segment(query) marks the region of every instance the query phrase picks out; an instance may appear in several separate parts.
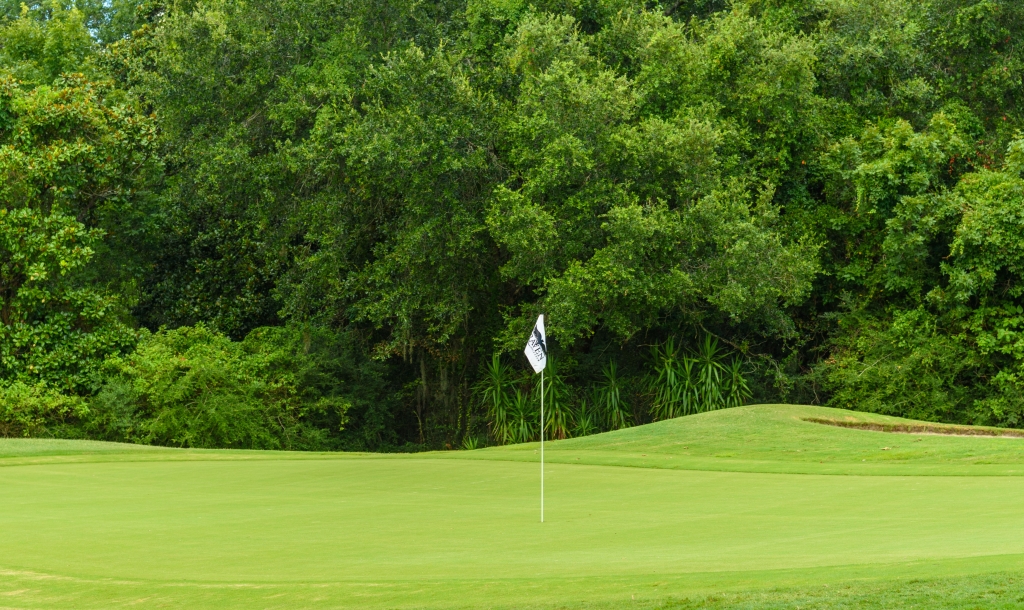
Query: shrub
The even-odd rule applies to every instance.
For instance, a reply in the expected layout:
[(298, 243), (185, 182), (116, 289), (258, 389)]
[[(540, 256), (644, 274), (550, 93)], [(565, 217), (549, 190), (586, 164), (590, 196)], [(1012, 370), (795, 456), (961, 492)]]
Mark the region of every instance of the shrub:
[(243, 341), (237, 342), (201, 325), (151, 333), (144, 332), (134, 353), (109, 359), (106, 364), (107, 377), (93, 401), (94, 411), (91, 426), (97, 435), (109, 439), (185, 447), (222, 447), (264, 449), (331, 449), (330, 437), (344, 426), (348, 401), (339, 395), (335, 386), (325, 383), (317, 362), (304, 351), (300, 333), (292, 329), (274, 328), (256, 329)]
[(832, 394), (828, 406), (867, 411), (915, 419), (964, 423), (1003, 423), (982, 419), (976, 422), (970, 418), (970, 407), (979, 394), (984, 396), (988, 389), (981, 378), (993, 359), (978, 353), (962, 333), (956, 333), (956, 326), (944, 328), (941, 320), (922, 308), (909, 311), (897, 311), (889, 318), (880, 318), (860, 312), (851, 312), (843, 322), (841, 335), (834, 343), (831, 357), (819, 365), (816, 371)]
[(17, 381), (5, 387), (0, 387), (0, 437), (17, 437), (44, 436), (60, 430), (63, 426), (85, 417), (89, 412), (84, 400), (75, 396), (68, 396), (39, 384), (31, 385)]

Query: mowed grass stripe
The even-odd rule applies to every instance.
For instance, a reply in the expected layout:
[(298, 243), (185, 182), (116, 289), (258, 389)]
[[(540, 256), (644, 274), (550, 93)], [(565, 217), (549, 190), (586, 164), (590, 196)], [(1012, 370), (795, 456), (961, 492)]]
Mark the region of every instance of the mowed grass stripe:
[(549, 467), (548, 524), (537, 524), (535, 470), (526, 464), (421, 460), (101, 464), (10, 469), (0, 473), (5, 494), (0, 551), (8, 567), (79, 577), (222, 582), (381, 580), (521, 578), (777, 569), (910, 561), (1018, 552), (1021, 540), (1006, 533), (1019, 530), (1024, 512), (1024, 482), (1016, 478), (974, 479), (959, 477), (836, 477), (671, 471), (556, 465)]
[[(795, 451), (779, 451), (815, 441), (854, 455), (873, 442), (860, 436), (886, 434), (795, 422), (793, 409), (746, 408), (596, 437), (553, 443), (553, 454), (579, 462), (548, 465), (547, 523), (538, 523), (538, 472), (529, 447), (391, 457), (273, 453), (229, 452), (140, 451), (130, 446), (87, 447), (107, 462), (75, 462), (75, 454), (55, 455), (44, 441), (32, 441), (46, 457), (69, 462), (0, 468), (0, 607), (105, 607), (133, 603), (157, 607), (339, 607), (422, 608), (566, 606), (680, 599), (721, 591), (770, 592), (779, 587), (1000, 573), (1024, 568), (1024, 479), (1019, 477), (818, 475), (652, 468), (592, 465), (594, 455), (682, 458), (679, 447), (702, 447), (699, 459), (729, 461), (708, 454), (737, 439), (756, 439), (734, 449), (735, 457), (778, 453), (780, 463), (807, 466)], [(984, 443), (1016, 443), (1014, 439), (950, 438), (950, 454), (925, 453), (917, 465), (955, 465), (970, 452), (1010, 459), (1010, 452)], [(33, 452), (7, 440), (9, 460), (33, 459)], [(168, 456), (164, 461), (137, 461), (139, 454)]]

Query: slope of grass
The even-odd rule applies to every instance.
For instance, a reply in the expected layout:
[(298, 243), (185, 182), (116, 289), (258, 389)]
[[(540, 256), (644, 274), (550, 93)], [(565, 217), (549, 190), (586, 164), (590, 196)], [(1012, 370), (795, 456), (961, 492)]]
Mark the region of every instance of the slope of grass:
[[(0, 607), (337, 608), (681, 608), (900, 607), (907, 600), (933, 607), (1009, 607), (1024, 595), (1016, 576), (1024, 566), (1021, 532), (1024, 498), (1022, 439), (901, 435), (828, 426), (802, 421), (811, 416), (872, 420), (875, 416), (805, 407), (774, 406), (733, 409), (597, 436), (550, 443), (546, 524), (538, 523), (536, 447), (520, 446), (461, 452), (393, 456), (224, 451), (192, 451), (97, 443), (10, 439), (0, 442)], [(839, 477), (823, 472), (829, 458)]]
[[(899, 427), (915, 422), (899, 418), (820, 407), (788, 405), (758, 405), (706, 413), (608, 433), (547, 444), (546, 459), (559, 463), (581, 463), (652, 468), (779, 473), (883, 475), (1024, 475), (1024, 439), (1015, 437), (959, 436), (920, 433), (908, 434), (838, 427), (810, 421), (814, 419)], [(534, 461), (537, 443), (479, 450), (462, 458)], [(961, 432), (971, 427), (949, 427)]]

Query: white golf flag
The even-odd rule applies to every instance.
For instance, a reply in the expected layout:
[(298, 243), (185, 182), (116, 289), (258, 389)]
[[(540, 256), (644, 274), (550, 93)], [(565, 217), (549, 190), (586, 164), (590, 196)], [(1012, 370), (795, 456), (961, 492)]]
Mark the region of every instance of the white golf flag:
[(546, 355), (547, 351), (545, 330), (544, 325), (544, 317), (542, 313), (538, 318), (530, 338), (525, 348), (524, 352), (536, 374), (539, 373), (546, 367)]

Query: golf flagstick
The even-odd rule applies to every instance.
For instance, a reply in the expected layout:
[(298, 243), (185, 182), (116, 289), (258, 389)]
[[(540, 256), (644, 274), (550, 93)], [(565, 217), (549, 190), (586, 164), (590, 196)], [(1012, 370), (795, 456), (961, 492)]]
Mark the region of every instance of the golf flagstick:
[(535, 372), (541, 375), (540, 443), (541, 465), (541, 522), (544, 523), (544, 435), (545, 431), (544, 408), (544, 370), (546, 366), (547, 354), (546, 339), (543, 313), (538, 318), (524, 352)]

